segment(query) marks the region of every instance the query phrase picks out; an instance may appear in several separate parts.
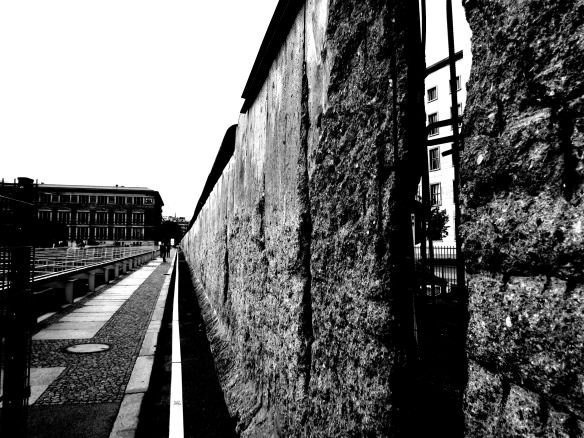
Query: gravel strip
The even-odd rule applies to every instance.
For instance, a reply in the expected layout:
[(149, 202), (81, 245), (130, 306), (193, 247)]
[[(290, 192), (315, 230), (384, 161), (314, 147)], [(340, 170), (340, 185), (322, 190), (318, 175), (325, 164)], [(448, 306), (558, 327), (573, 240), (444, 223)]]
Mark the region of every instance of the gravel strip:
[[(89, 339), (37, 341), (33, 341), (31, 367), (46, 367), (63, 366), (67, 369), (54, 381), (37, 401), (35, 405), (74, 403), (79, 404), (121, 402), (127, 384), (164, 280), (170, 264), (162, 262), (118, 311), (112, 317), (93, 338)], [(90, 354), (74, 354), (63, 351), (65, 347), (78, 343), (104, 343), (112, 345), (109, 351)], [(101, 292), (108, 290), (104, 288)]]

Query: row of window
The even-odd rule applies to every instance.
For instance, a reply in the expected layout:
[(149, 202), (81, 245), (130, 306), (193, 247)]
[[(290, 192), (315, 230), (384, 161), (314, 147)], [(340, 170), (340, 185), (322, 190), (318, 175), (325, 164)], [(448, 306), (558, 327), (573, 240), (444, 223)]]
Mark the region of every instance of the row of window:
[[(109, 227), (94, 227), (94, 239), (99, 240), (105, 240), (112, 239), (116, 240), (135, 239), (140, 240), (144, 239), (144, 228), (131, 228), (128, 233), (128, 229), (121, 227), (107, 228)], [(90, 227), (68, 227), (68, 240), (77, 239), (88, 240), (90, 237)]]
[(118, 196), (96, 195), (57, 194), (45, 193), (39, 193), (38, 200), (42, 203), (60, 203), (89, 204), (107, 204), (130, 205), (154, 205), (154, 199), (150, 197), (138, 196)]
[[(427, 102), (431, 102), (437, 100), (438, 98), (438, 89), (437, 85), (427, 89)], [(456, 83), (457, 91), (461, 90), (461, 77), (457, 75), (456, 79)], [(449, 82), (449, 92), (451, 95), (451, 86)]]
[[(439, 122), (438, 113), (436, 112), (428, 115), (428, 125)], [(439, 134), (439, 129), (441, 128), (435, 127), (430, 130), (428, 134), (430, 136), (434, 136)], [(459, 117), (461, 117), (463, 113), (462, 108), (462, 103), (458, 103), (458, 109), (457, 113)], [(451, 126), (450, 130), (453, 130), (453, 127)], [(459, 123), (459, 128), (461, 125), (461, 123)], [(451, 114), (452, 112), (452, 107), (451, 109)]]
[[(131, 224), (144, 224), (144, 212), (132, 213), (131, 216), (123, 212), (113, 212), (113, 223), (118, 224), (126, 224), (128, 216), (131, 220)], [(107, 225), (109, 222), (108, 212), (95, 212), (94, 220), (94, 224), (101, 225)], [(79, 224), (90, 224), (90, 212), (86, 211), (78, 211), (76, 214), (76, 222)], [(71, 223), (72, 212), (68, 211), (58, 211), (56, 219), (58, 223)], [(38, 219), (44, 222), (51, 222), (53, 218), (53, 212), (50, 210), (38, 210)]]

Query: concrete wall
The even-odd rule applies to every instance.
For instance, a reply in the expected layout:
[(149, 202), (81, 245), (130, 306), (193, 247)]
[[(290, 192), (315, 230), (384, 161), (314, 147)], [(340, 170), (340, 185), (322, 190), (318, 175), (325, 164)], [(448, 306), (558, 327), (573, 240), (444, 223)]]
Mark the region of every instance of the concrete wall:
[(467, 344), (469, 371), (465, 400), (467, 436), (478, 437), (554, 436), (571, 437), (584, 436), (584, 244), (583, 240), (584, 148), (584, 75), (584, 5), (582, 1), (523, 0), (467, 1), (467, 14), (473, 34), (473, 60), (464, 125), (465, 147), (462, 157), (462, 199), (464, 248), (467, 260), (470, 316)]
[(412, 162), (424, 157), (424, 149), (411, 146), (423, 144), (423, 69), (420, 47), (415, 44), (417, 32), (417, 3), (404, 0), (389, 2), (307, 0), (299, 12), (253, 104), (239, 119), (234, 154), (182, 244), (202, 303), (226, 401), (242, 436), (385, 436), (401, 427), (396, 407), (404, 392), (399, 377), (412, 339), (411, 288), (404, 278), (412, 278), (410, 210), (418, 179)]

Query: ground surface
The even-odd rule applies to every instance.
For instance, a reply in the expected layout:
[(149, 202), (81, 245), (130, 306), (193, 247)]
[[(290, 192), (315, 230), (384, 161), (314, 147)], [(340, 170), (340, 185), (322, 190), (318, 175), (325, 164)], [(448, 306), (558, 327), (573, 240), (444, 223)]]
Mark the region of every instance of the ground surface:
[[(95, 437), (108, 437), (115, 419), (151, 316), (168, 268), (168, 263), (162, 263), (141, 268), (152, 272), (93, 337), (84, 339), (33, 340), (31, 368), (48, 368), (60, 371), (58, 375), (47, 387), (29, 409), (29, 437)], [(73, 354), (65, 352), (63, 348), (69, 345), (86, 342), (110, 344), (111, 348), (107, 351), (90, 354)], [(109, 287), (69, 307), (66, 312), (54, 316), (43, 324), (45, 328), (87, 306), (88, 300), (97, 298), (108, 291)]]

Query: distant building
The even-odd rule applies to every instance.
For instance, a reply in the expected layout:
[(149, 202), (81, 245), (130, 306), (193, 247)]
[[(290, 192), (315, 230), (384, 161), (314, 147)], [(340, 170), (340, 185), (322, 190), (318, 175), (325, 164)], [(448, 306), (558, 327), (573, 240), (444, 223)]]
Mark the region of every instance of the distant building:
[(173, 222), (178, 224), (183, 234), (187, 231), (189, 225), (189, 221), (186, 220), (185, 217), (169, 216), (163, 216), (163, 221)]
[[(34, 184), (34, 204), (36, 212), (36, 224), (40, 229), (59, 228), (63, 231), (59, 234), (69, 242), (100, 243), (112, 244), (117, 242), (125, 244), (141, 243), (146, 244), (154, 244), (158, 239), (159, 228), (161, 224), (163, 202), (158, 191), (143, 187), (67, 185), (47, 184)], [(13, 193), (15, 184), (1, 182), (0, 193)]]
[[(426, 3), (426, 40), (425, 53), (426, 59), (425, 100), (426, 124), (443, 121), (451, 118), (451, 107), (450, 72), (448, 59), (449, 53), (447, 21), (447, 1), (438, 0)], [(454, 224), (455, 210), (454, 187), (454, 171), (452, 156), (448, 153), (452, 148), (452, 142), (441, 143), (436, 140), (453, 135), (452, 125), (435, 128), (429, 133), (427, 139), (437, 144), (427, 147), (428, 159), (430, 201), (431, 205), (445, 211), (448, 217), (446, 237), (439, 241), (434, 241), (435, 246), (455, 246), (455, 233)], [(462, 117), (467, 96), (466, 84), (469, 79), (472, 59), (471, 44), (471, 32), (465, 14), (464, 2), (452, 2), (452, 6), (454, 54), (456, 71), (456, 95), (458, 103), (457, 114)], [(421, 197), (421, 183), (418, 193), (418, 201)]]
[[(455, 201), (454, 196), (454, 171), (451, 154), (443, 155), (443, 153), (452, 149), (452, 142), (427, 147), (428, 157), (430, 203), (432, 207), (437, 207), (441, 210), (445, 210), (448, 216), (448, 235), (439, 242), (446, 246), (455, 246), (454, 227)], [(427, 67), (427, 76), (425, 82), (425, 105), (427, 124), (449, 119), (451, 115), (451, 98), (449, 65), (446, 59)], [(462, 118), (463, 106), (466, 101), (466, 89), (465, 85), (467, 78), (463, 76), (467, 70), (464, 65), (464, 54), (461, 50), (457, 55), (456, 68), (457, 73), (456, 82), (456, 90), (458, 103), (457, 114)], [(429, 140), (450, 136), (454, 133), (451, 125), (433, 129), (428, 135)], [(421, 194), (421, 186), (418, 193)]]

